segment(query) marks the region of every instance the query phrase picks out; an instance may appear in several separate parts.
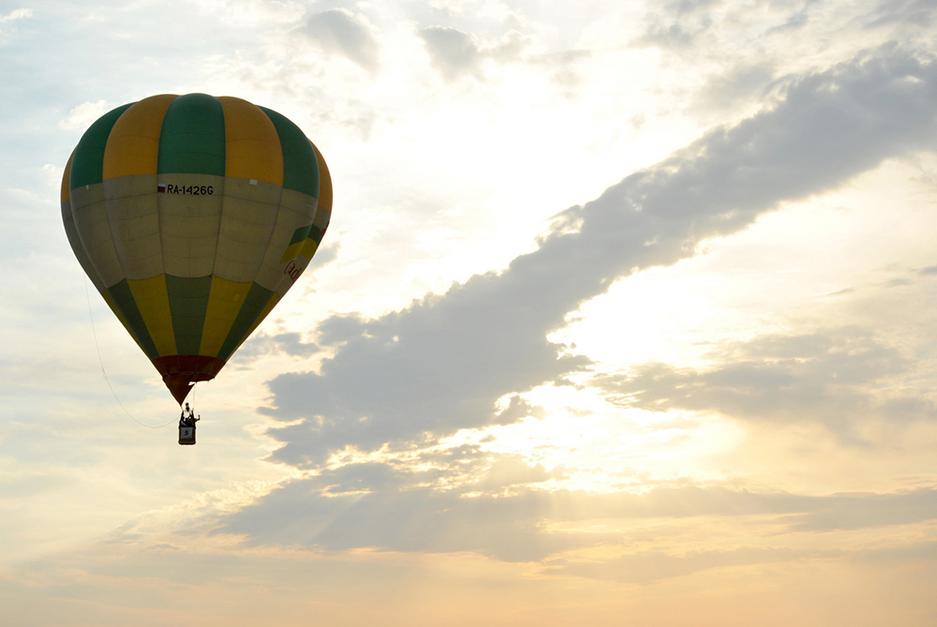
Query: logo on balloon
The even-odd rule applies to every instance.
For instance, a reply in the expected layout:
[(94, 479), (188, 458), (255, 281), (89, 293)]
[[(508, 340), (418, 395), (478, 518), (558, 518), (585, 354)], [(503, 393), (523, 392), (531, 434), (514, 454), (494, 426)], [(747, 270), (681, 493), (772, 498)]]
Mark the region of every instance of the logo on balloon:
[(295, 261), (291, 260), (284, 269), (284, 273), (290, 277), (291, 281), (295, 282), (301, 274), (302, 270), (296, 266)]

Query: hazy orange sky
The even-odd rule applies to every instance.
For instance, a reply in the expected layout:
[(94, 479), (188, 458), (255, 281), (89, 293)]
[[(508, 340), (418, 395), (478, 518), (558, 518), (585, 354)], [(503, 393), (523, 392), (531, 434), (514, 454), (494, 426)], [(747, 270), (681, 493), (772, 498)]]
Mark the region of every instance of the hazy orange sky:
[[(0, 623), (7, 625), (258, 625), (933, 626), (937, 603), (937, 6), (929, 0), (785, 0), (308, 2), (231, 0), (50, 2), (0, 2), (0, 198), (5, 219), (0, 235), (0, 399)], [(329, 162), (335, 189), (333, 223), (307, 273), (214, 381), (197, 386), (192, 399), (202, 416), (197, 447), (175, 445), (177, 407), (154, 369), (99, 298), (73, 256), (62, 226), (58, 192), (65, 161), (87, 126), (105, 112), (154, 93), (235, 95), (286, 114), (312, 137)]]

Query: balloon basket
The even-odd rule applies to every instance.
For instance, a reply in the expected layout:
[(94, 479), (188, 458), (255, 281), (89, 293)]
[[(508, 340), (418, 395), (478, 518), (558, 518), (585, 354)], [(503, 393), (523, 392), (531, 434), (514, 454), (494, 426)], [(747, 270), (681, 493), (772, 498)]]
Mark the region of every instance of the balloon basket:
[(179, 426), (179, 432), (178, 445), (192, 445), (196, 444), (196, 428), (193, 426)]

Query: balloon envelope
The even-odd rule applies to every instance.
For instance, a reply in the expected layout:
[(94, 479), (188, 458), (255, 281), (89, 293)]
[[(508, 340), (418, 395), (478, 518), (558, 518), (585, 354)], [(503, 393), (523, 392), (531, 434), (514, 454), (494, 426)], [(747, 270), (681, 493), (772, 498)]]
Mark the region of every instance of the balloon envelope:
[(77, 259), (116, 316), (159, 371), (170, 391), (180, 404), (196, 381), (211, 380), (299, 277), (315, 253), (330, 221), (332, 195), (331, 178), (321, 154), (296, 125), (280, 114), (234, 97), (215, 97), (199, 94), (157, 95), (113, 109), (91, 125), (74, 149), (64, 172), (61, 195), (64, 228)]

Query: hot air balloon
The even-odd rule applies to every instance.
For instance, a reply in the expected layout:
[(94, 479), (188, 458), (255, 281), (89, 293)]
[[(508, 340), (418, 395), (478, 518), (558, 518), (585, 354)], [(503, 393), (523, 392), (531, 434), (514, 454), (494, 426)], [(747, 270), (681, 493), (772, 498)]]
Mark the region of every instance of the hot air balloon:
[(185, 95), (157, 95), (112, 109), (91, 125), (79, 141), (66, 165), (61, 188), (62, 214), (67, 238), (79, 263), (116, 316), (157, 369), (170, 392), (181, 405), (195, 382), (211, 380), (301, 275), (315, 253), (329, 224), (333, 191), (328, 169), (319, 151), (293, 122), (276, 112), (238, 98), (193, 93)]

